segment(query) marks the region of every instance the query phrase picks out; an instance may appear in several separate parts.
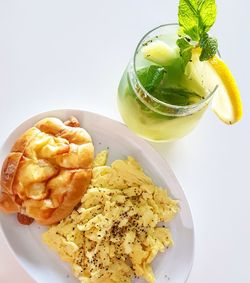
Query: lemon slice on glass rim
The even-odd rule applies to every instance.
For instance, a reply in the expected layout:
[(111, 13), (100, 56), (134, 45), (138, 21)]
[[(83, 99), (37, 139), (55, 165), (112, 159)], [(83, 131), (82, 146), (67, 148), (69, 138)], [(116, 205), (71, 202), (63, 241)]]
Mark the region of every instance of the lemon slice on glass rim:
[[(242, 117), (243, 111), (242, 103), (239, 89), (237, 85), (236, 81), (226, 63), (217, 55), (207, 61), (201, 63), (209, 64), (210, 68), (210, 78), (206, 78), (208, 79), (215, 80), (218, 84), (218, 88), (216, 92), (212, 101), (212, 109), (215, 114), (225, 123), (230, 125), (235, 123), (239, 121)], [(193, 56), (198, 60), (201, 50), (200, 48), (194, 48), (193, 51)]]
[(231, 72), (228, 67), (217, 55), (207, 61), (211, 66), (218, 77), (219, 81), (219, 86), (217, 92), (214, 97), (212, 103), (212, 109), (215, 113), (221, 120), (227, 124), (233, 124), (237, 122), (242, 118), (243, 110), (241, 98), (239, 89), (235, 80)]

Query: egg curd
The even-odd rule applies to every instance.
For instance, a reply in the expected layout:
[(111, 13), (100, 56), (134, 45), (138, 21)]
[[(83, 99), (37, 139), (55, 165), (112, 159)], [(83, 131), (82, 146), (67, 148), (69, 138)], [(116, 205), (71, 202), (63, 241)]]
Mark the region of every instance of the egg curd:
[(155, 282), (151, 264), (158, 252), (162, 252), (174, 244), (169, 229), (156, 224), (160, 222), (169, 222), (179, 210), (178, 201), (171, 199), (168, 195), (166, 190), (158, 187), (154, 184), (150, 177), (146, 176), (138, 163), (131, 156), (126, 160), (116, 160), (110, 166), (106, 166), (107, 152), (103, 150), (97, 157), (94, 163), (93, 175), (90, 187), (83, 197), (79, 206), (73, 213), (58, 224), (51, 227), (43, 235), (43, 240), (49, 247), (57, 252), (63, 260), (71, 264), (74, 274), (82, 283), (125, 283), (132, 282), (133, 277), (142, 277), (149, 283)]

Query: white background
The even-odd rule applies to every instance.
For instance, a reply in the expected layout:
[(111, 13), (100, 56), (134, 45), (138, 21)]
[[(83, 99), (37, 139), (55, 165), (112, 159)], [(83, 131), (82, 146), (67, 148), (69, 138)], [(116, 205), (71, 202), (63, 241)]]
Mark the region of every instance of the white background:
[[(116, 104), (116, 96), (117, 86), (122, 73), (136, 45), (145, 32), (158, 25), (177, 21), (177, 0), (123, 0), (90, 1), (78, 0), (42, 0), (1, 0), (0, 5), (0, 119), (1, 123), (0, 144), (17, 125), (30, 116), (40, 112), (58, 108), (75, 108), (89, 110), (120, 120)], [(208, 110), (200, 124), (189, 136), (175, 143), (152, 145), (166, 157), (183, 187), (192, 209), (196, 232), (196, 248), (194, 265), (188, 283), (250, 282), (249, 266), (250, 262), (250, 228), (249, 224), (250, 206), (249, 166), (248, 160), (250, 156), (250, 124), (248, 83), (249, 77), (249, 38), (250, 34), (249, 15), (250, 6), (247, 1), (239, 0), (218, 1), (218, 18), (213, 33), (219, 38), (220, 53), (233, 71), (241, 90), (245, 110), (243, 120), (235, 126), (225, 126)], [(11, 253), (0, 232), (0, 282), (8, 283), (12, 282), (29, 283), (34, 282), (19, 265)]]

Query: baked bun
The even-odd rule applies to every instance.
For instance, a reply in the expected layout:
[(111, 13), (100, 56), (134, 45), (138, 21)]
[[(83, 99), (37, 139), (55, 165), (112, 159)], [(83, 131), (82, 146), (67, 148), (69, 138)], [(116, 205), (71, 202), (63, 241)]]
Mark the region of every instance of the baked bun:
[(34, 218), (40, 225), (50, 225), (58, 222), (70, 214), (74, 208), (78, 203), (88, 187), (91, 179), (94, 149), (90, 135), (82, 128), (76, 118), (72, 118), (64, 123), (60, 120), (56, 118), (46, 118), (40, 121), (33, 127), (29, 129), (17, 140), (2, 166), (1, 181), (0, 210), (6, 213), (18, 213), (18, 220), (23, 224), (30, 224)]

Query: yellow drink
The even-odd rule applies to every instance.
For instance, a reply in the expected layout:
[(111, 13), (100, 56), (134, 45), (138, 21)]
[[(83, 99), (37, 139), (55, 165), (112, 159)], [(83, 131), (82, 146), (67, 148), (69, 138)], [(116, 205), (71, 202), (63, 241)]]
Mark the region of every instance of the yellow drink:
[[(180, 57), (176, 44), (178, 25), (168, 25), (157, 28), (146, 35), (139, 44), (136, 50), (134, 58), (129, 64), (123, 75), (119, 85), (118, 94), (118, 104), (119, 110), (124, 121), (128, 127), (139, 135), (149, 140), (156, 141), (166, 141), (178, 139), (186, 135), (196, 126), (207, 107), (216, 88), (216, 85), (207, 85), (205, 79), (209, 72), (207, 64), (195, 59), (189, 63), (185, 71), (182, 68)], [(149, 61), (143, 51), (147, 45), (156, 41), (165, 44), (170, 48), (169, 56), (165, 61), (160, 58), (153, 58), (156, 62)], [(161, 82), (155, 87), (148, 84), (145, 88), (149, 74), (152, 70), (161, 71), (161, 67), (165, 67), (161, 76)]]

